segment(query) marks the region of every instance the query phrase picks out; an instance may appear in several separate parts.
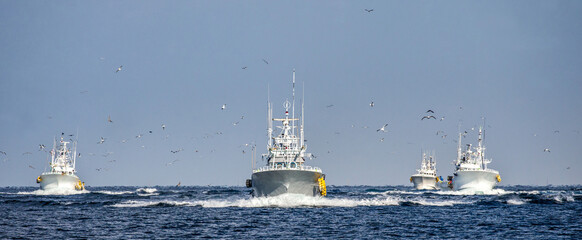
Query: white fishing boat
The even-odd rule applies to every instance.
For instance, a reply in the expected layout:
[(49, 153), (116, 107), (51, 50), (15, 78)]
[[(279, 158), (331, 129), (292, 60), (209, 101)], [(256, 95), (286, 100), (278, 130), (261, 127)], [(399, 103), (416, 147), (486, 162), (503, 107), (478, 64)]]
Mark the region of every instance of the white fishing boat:
[(455, 190), (463, 190), (479, 192), (483, 192), (492, 190), (496, 183), (500, 182), (501, 178), (498, 171), (487, 167), (491, 160), (485, 158), (485, 148), (482, 143), (483, 139), (483, 133), (482, 128), (479, 128), (478, 146), (473, 148), (471, 144), (467, 144), (467, 149), (462, 152), (461, 145), (461, 132), (459, 135), (457, 153), (457, 158), (455, 162), (455, 170), (452, 180), (452, 188)]
[(437, 183), (443, 180), (437, 176), (436, 169), (436, 162), (433, 155), (427, 155), (424, 151), (422, 155), (421, 168), (417, 169), (417, 173), (412, 175), (410, 178), (410, 182), (414, 183), (414, 188), (420, 190), (433, 190), (438, 189)]
[(53, 146), (53, 148), (50, 152), (51, 160), (50, 165), (50, 171), (42, 173), (36, 180), (42, 190), (52, 190), (56, 189), (61, 190), (84, 190), (84, 182), (82, 182), (76, 174), (75, 166), (76, 160), (76, 148), (77, 142), (74, 140), (72, 150), (67, 147), (70, 142), (65, 141), (62, 133), (58, 147), (55, 139)]
[[(272, 112), (273, 108), (269, 99), (267, 113), (268, 126), (267, 130), (268, 136), (267, 147), (268, 153), (263, 154), (263, 160), (266, 160), (266, 166), (253, 169), (251, 179), (247, 179), (246, 186), (252, 189), (252, 195), (257, 197), (268, 196), (275, 196), (286, 193), (307, 195), (308, 196), (326, 196), (325, 176), (320, 168), (309, 166), (305, 164), (306, 160), (313, 158), (312, 154), (306, 152), (306, 147), (304, 139), (304, 111), (303, 102), (301, 105), (301, 110), (300, 119), (296, 118), (294, 113), (295, 105), (295, 71), (293, 71), (293, 97), (292, 102), (286, 101), (284, 102), (285, 113), (284, 118), (272, 118)], [(280, 122), (282, 126), (276, 126), (282, 131), (275, 137), (273, 137), (273, 122)], [(296, 135), (296, 128), (299, 127), (299, 136)], [(295, 122), (300, 120), (300, 124), (296, 127)], [(289, 112), (291, 109), (291, 117)]]

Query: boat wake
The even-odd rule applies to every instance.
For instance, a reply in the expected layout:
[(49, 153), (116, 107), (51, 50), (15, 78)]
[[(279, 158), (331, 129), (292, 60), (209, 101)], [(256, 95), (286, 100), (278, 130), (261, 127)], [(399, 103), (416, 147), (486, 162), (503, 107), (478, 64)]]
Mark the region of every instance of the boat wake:
[(262, 197), (240, 198), (235, 197), (228, 199), (215, 199), (188, 201), (160, 200), (153, 201), (149, 200), (131, 200), (112, 205), (114, 207), (149, 207), (172, 206), (181, 206), (211, 208), (227, 208), (231, 207), (248, 208), (290, 208), (345, 207), (380, 206), (418, 205), (431, 206), (450, 206), (458, 204), (471, 204), (471, 201), (429, 199), (419, 198), (407, 199), (396, 196), (380, 196), (373, 198), (364, 199), (344, 198), (332, 198), (312, 197), (299, 194), (285, 194), (273, 197)]
[(83, 190), (63, 189), (53, 189), (43, 190), (39, 189), (37, 190), (32, 191), (26, 192), (28, 191), (22, 192), (18, 192), (15, 194), (22, 195), (71, 195), (84, 194), (91, 193), (91, 192), (87, 190)]

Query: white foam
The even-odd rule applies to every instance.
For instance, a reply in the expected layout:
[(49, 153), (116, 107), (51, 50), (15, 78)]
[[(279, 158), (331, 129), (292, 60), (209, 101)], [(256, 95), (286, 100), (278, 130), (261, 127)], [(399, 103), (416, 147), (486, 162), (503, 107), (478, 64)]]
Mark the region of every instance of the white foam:
[(178, 206), (197, 206), (191, 202), (183, 201), (169, 201), (165, 200), (159, 201), (139, 201), (131, 200), (129, 201), (128, 201), (112, 205), (114, 207), (143, 207), (154, 206), (160, 204), (164, 204)]
[(390, 191), (378, 192), (369, 192), (366, 194), (373, 195), (384, 195), (397, 194), (401, 194), (418, 195), (423, 194), (429, 192), (433, 192), (431, 191), (410, 191), (392, 190), (388, 190)]
[(467, 189), (463, 190), (454, 191), (450, 190), (436, 191), (432, 193), (443, 195), (498, 195), (512, 194), (516, 193), (512, 191), (508, 191), (501, 189), (495, 189), (484, 191), (478, 191)]
[(129, 191), (117, 191), (119, 192), (113, 191), (95, 191), (95, 193), (97, 193), (109, 195), (119, 195), (128, 194), (132, 194), (135, 192)]
[(514, 205), (521, 205), (526, 203), (527, 202), (521, 199), (517, 199), (513, 198), (508, 200), (507, 199), (507, 204)]
[(462, 204), (471, 204), (475, 202), (473, 201), (467, 201), (447, 200), (438, 200), (430, 199), (432, 200), (426, 199), (412, 199), (414, 200), (410, 200), (410, 202), (421, 205), (430, 206), (450, 206)]
[(472, 202), (452, 200), (425, 199), (419, 198), (408, 200), (392, 196), (381, 196), (369, 199), (336, 198), (322, 197), (313, 197), (296, 194), (284, 194), (273, 197), (261, 197), (239, 198), (202, 200), (180, 201), (165, 200), (151, 201), (144, 201), (132, 200), (113, 205), (113, 207), (141, 207), (154, 206), (158, 204), (165, 204), (177, 206), (198, 206), (206, 208), (225, 208), (229, 207), (252, 208), (277, 207), (284, 208), (311, 207), (348, 207), (371, 206), (395, 206), (399, 205), (403, 202), (410, 202), (421, 205), (432, 206), (452, 206), (458, 204), (470, 204)]
[(89, 193), (91, 192), (86, 190), (82, 190), (62, 189), (53, 189), (43, 190), (39, 189), (34, 191), (28, 192), (19, 192), (16, 194), (25, 195), (69, 195), (84, 194)]
[(150, 196), (159, 195), (159, 193), (157, 193), (157, 189), (155, 188), (138, 188), (136, 191), (136, 193), (140, 196)]

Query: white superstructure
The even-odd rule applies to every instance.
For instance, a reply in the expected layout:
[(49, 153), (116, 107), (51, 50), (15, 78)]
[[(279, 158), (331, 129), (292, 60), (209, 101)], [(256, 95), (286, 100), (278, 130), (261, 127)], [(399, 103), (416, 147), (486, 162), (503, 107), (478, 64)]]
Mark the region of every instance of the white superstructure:
[(424, 151), (422, 155), (421, 168), (417, 169), (417, 173), (412, 175), (409, 180), (414, 184), (414, 188), (421, 190), (431, 190), (438, 189), (436, 183), (441, 180), (437, 177), (436, 170), (436, 162), (434, 158), (434, 154), (432, 155), (427, 155)]
[(50, 171), (42, 173), (36, 180), (42, 190), (60, 189), (65, 190), (84, 190), (84, 182), (82, 182), (76, 174), (75, 166), (76, 162), (76, 141), (73, 142), (73, 150), (70, 150), (67, 145), (71, 142), (64, 141), (62, 133), (58, 146), (56, 140), (54, 141), (53, 148), (50, 152), (51, 158), (50, 167)]
[(479, 128), (478, 146), (473, 148), (471, 144), (467, 144), (466, 150), (462, 152), (461, 145), (461, 132), (459, 135), (457, 153), (457, 158), (455, 162), (455, 169), (454, 176), (452, 180), (453, 190), (466, 190), (480, 192), (489, 191), (494, 187), (496, 183), (502, 181), (498, 171), (490, 169), (486, 166), (492, 161), (485, 158), (485, 148), (482, 144), (483, 136), (482, 128)]

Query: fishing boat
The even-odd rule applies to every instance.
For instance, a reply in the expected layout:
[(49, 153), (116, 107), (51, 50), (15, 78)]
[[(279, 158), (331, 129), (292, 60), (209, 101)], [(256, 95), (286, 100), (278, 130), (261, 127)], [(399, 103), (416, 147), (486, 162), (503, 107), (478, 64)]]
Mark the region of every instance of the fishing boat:
[[(292, 101), (286, 100), (283, 106), (285, 110), (285, 114), (283, 118), (273, 118), (273, 106), (269, 99), (267, 102), (267, 120), (268, 125), (267, 130), (268, 135), (267, 148), (268, 153), (262, 155), (263, 160), (266, 160), (266, 165), (258, 168), (254, 168), (252, 172), (251, 179), (246, 179), (246, 186), (252, 189), (252, 195), (258, 197), (266, 197), (275, 196), (283, 194), (300, 194), (310, 196), (326, 196), (325, 175), (320, 168), (306, 165), (305, 162), (312, 159), (313, 155), (306, 152), (306, 145), (304, 139), (304, 107), (302, 101), (300, 119), (295, 117), (295, 71), (293, 71), (293, 88)], [(277, 126), (281, 131), (277, 136), (273, 137), (273, 123), (281, 123)], [(299, 126), (294, 123), (300, 120)], [(296, 130), (299, 127), (298, 136)], [(289, 112), (291, 109), (291, 116)]]
[(490, 191), (497, 183), (501, 181), (501, 178), (498, 171), (488, 168), (487, 164), (491, 163), (491, 160), (485, 158), (485, 148), (482, 143), (483, 141), (483, 131), (481, 126), (479, 129), (478, 142), (478, 146), (474, 148), (471, 144), (467, 144), (466, 150), (462, 152), (461, 145), (461, 132), (459, 135), (457, 154), (457, 158), (455, 162), (455, 169), (452, 180), (452, 188), (455, 190), (463, 190), (479, 192)]
[(443, 180), (437, 177), (436, 170), (436, 162), (433, 155), (427, 155), (424, 151), (422, 155), (421, 168), (417, 169), (417, 173), (412, 175), (410, 178), (410, 182), (414, 183), (414, 188), (420, 190), (433, 190), (438, 189), (437, 183)]
[(76, 174), (75, 166), (77, 154), (76, 151), (77, 142), (73, 140), (73, 145), (72, 150), (68, 148), (67, 144), (71, 143), (64, 140), (62, 133), (58, 146), (55, 138), (52, 151), (50, 151), (51, 161), (49, 165), (50, 167), (50, 171), (42, 173), (36, 180), (42, 190), (52, 190), (56, 189), (61, 190), (84, 190), (84, 184)]

